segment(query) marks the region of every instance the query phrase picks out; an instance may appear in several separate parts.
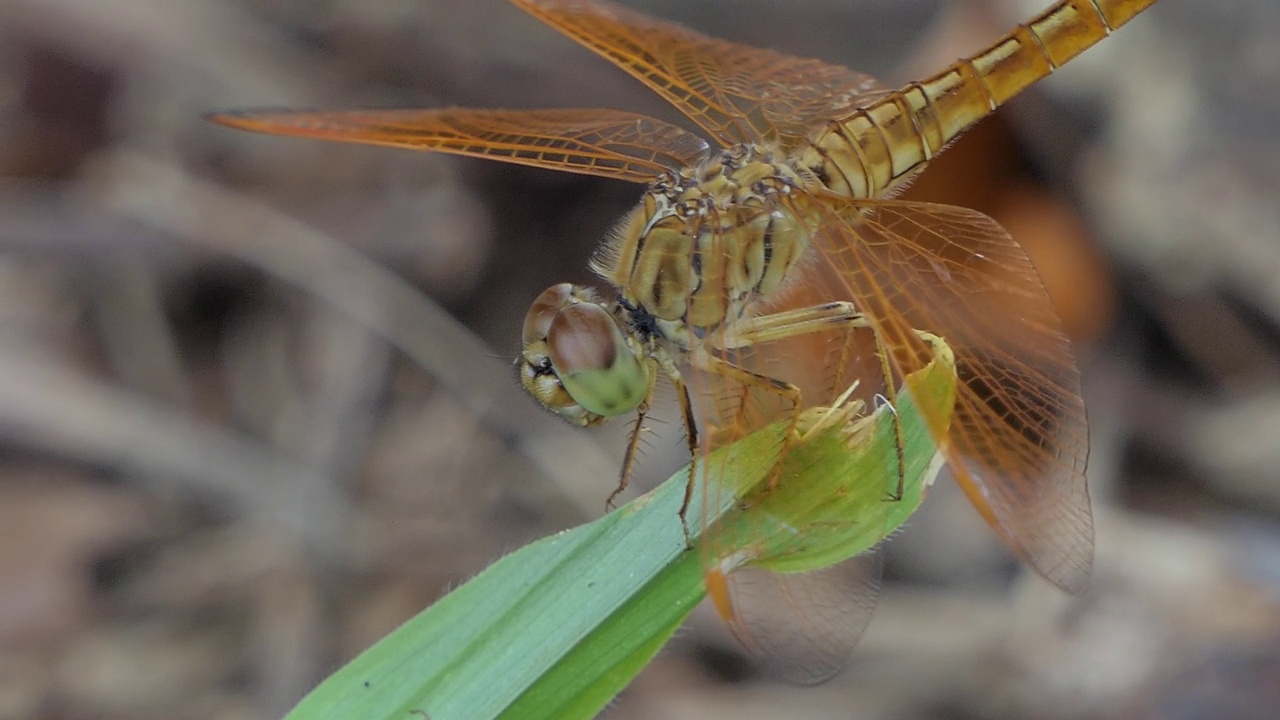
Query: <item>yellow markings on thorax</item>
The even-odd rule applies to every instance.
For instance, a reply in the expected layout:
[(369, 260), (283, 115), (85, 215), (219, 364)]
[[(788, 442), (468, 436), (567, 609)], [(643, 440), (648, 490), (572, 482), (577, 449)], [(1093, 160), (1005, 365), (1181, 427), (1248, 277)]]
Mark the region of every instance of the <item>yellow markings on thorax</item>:
[(711, 330), (740, 315), (753, 299), (779, 289), (789, 270), (809, 245), (804, 226), (769, 195), (782, 191), (797, 178), (786, 167), (754, 158), (769, 152), (756, 148), (737, 148), (738, 155), (728, 154), (709, 164), (656, 184), (645, 197), (643, 203), (618, 226), (613, 239), (593, 260), (594, 270), (623, 290), (628, 300), (643, 307), (659, 321), (687, 323), (689, 327)]

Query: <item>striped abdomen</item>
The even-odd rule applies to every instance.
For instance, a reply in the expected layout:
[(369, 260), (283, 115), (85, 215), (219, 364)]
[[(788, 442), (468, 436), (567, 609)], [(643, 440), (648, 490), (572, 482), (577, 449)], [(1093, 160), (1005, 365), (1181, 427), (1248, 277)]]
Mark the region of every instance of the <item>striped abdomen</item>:
[(958, 62), (930, 78), (910, 84), (842, 120), (834, 121), (812, 139), (812, 145), (801, 153), (801, 164), (816, 173), (830, 189), (855, 197), (871, 198), (891, 189), (923, 167), (944, 145), (1022, 90), (1039, 81), (1153, 4), (1157, 0), (1062, 0), (1041, 15), (1020, 26), (982, 52)]

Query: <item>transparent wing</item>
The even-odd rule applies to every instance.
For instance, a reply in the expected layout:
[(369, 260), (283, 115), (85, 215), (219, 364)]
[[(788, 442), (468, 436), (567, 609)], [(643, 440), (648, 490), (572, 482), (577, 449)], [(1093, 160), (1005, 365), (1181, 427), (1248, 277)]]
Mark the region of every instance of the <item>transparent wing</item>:
[(607, 2), (586, 0), (511, 0), (514, 4), (609, 60), (647, 85), (725, 146), (742, 143), (777, 142), (800, 138), (825, 120), (844, 116), (888, 91), (868, 75), (817, 60), (799, 58), (707, 37), (677, 24), (661, 21)]
[[(876, 394), (885, 391), (870, 330), (822, 322), (802, 333), (744, 343), (732, 341), (751, 323), (738, 319), (703, 335), (682, 371), (689, 388), (700, 433), (697, 466), (702, 477), (703, 507), (724, 507), (728, 499), (742, 510), (705, 527), (702, 550), (708, 590), (718, 612), (756, 662), (771, 675), (799, 683), (821, 682), (845, 665), (870, 620), (879, 586), (879, 553), (864, 553), (826, 568), (798, 572), (776, 571), (820, 547), (851, 550), (859, 534), (872, 546), (894, 529), (880, 512), (895, 489), (897, 465), (891, 452), (847, 449), (880, 459), (880, 468), (849, 474), (846, 465), (823, 463), (828, 469), (818, 470), (800, 438), (787, 441), (782, 433), (747, 461), (754, 467), (772, 467), (771, 487), (738, 488), (737, 479), (745, 474), (731, 450), (735, 442), (769, 426), (776, 430), (793, 418), (811, 417), (836, 406), (850, 409), (850, 418), (869, 412)], [(770, 318), (822, 306), (839, 288), (823, 281), (813, 263), (793, 268), (797, 275), (790, 290), (769, 305)], [(742, 287), (722, 246), (730, 239), (723, 237), (702, 247), (700, 267), (703, 282)], [(775, 383), (786, 383), (801, 394), (797, 397), (780, 394)], [(804, 434), (813, 427), (803, 420), (788, 432)], [(856, 382), (857, 398), (840, 399)], [(865, 510), (833, 513), (836, 505)], [(803, 497), (795, 491), (797, 482), (804, 483)], [(843, 474), (832, 474), (831, 467), (843, 467)], [(795, 329), (795, 318), (781, 327)]]
[(816, 684), (831, 678), (844, 667), (871, 620), (878, 596), (882, 571), (882, 554), (876, 549), (827, 568), (806, 573), (780, 574), (750, 567), (739, 569), (726, 576), (710, 575), (708, 583), (708, 592), (718, 613), (743, 647), (765, 671), (771, 675), (801, 684)]
[(876, 334), (888, 347), (898, 373), (915, 371), (931, 356), (912, 329), (924, 329), (941, 336), (955, 349), (959, 386), (945, 451), (954, 474), (970, 500), (1005, 542), (1053, 583), (1070, 592), (1082, 591), (1091, 569), (1094, 529), (1085, 472), (1088, 450), (1087, 428), (1077, 366), (1057, 315), (1033, 265), (1022, 250), (994, 220), (970, 209), (933, 204), (895, 201), (859, 201), (824, 196), (809, 210), (825, 218), (814, 244), (849, 298), (854, 298), (871, 319)]
[(550, 169), (646, 183), (666, 171), (692, 166), (706, 155), (709, 145), (696, 135), (663, 121), (632, 113), (604, 109), (494, 110), (447, 109), (443, 110), (249, 111), (214, 114), (208, 119), (220, 124), (254, 132), (467, 155)]

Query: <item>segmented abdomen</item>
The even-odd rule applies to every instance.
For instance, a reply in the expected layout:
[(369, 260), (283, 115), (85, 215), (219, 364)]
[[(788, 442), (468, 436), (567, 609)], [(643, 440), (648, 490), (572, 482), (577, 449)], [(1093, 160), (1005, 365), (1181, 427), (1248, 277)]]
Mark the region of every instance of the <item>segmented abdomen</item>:
[(1157, 0), (1062, 0), (1033, 20), (1018, 27), (980, 53), (956, 63), (932, 77), (908, 85), (843, 120), (833, 122), (813, 138), (812, 145), (802, 153), (801, 164), (816, 173), (832, 191), (869, 199), (895, 187), (924, 166), (944, 145), (1018, 93), (1054, 71), (1153, 4)]

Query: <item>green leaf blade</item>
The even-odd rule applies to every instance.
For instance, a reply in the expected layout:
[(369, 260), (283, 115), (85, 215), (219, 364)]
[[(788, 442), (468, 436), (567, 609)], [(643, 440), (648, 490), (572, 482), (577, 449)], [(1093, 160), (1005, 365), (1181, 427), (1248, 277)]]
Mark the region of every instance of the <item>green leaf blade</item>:
[[(398, 720), (425, 715), (431, 720), (590, 718), (600, 711), (655, 655), (704, 596), (703, 572), (710, 548), (689, 551), (678, 515), (688, 478), (686, 468), (651, 493), (591, 523), (539, 540), (505, 557), (396, 630), (325, 680), (288, 715), (286, 720)], [(903, 499), (885, 503), (886, 477), (897, 477), (898, 459), (893, 413), (887, 408), (813, 432), (784, 455), (786, 482), (765, 493), (786, 423), (775, 423), (707, 457), (698, 467), (734, 467), (739, 474), (730, 493), (698, 485), (687, 517), (706, 518), (715, 553), (738, 554), (771, 571), (798, 572), (832, 565), (877, 544), (913, 512), (941, 465), (918, 408), (921, 403), (936, 402), (949, 413), (957, 381), (951, 352), (938, 340), (934, 363), (906, 378), (896, 411), (906, 441)], [(692, 522), (692, 539), (701, 543), (702, 523)]]

